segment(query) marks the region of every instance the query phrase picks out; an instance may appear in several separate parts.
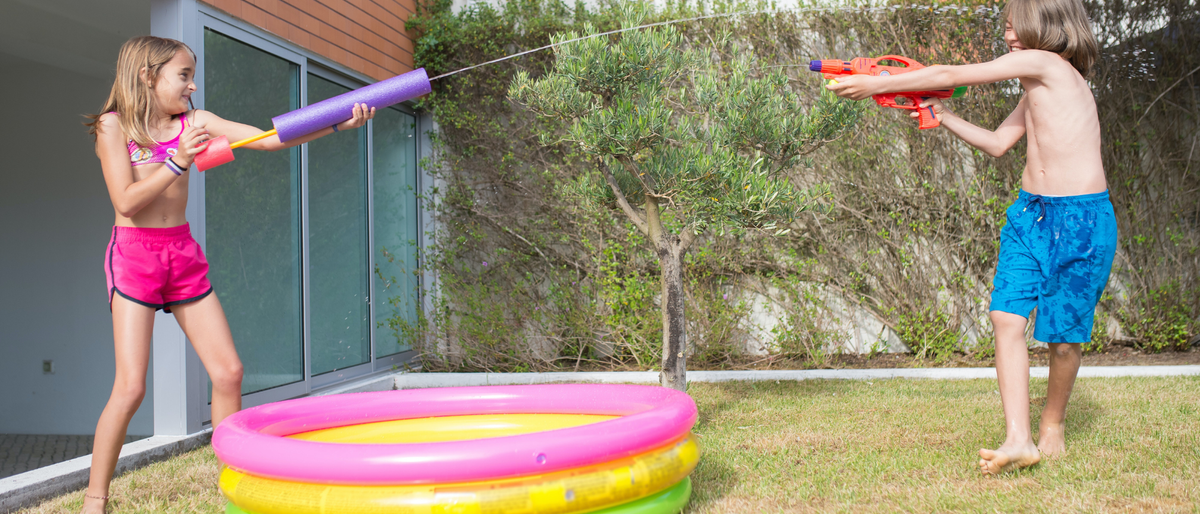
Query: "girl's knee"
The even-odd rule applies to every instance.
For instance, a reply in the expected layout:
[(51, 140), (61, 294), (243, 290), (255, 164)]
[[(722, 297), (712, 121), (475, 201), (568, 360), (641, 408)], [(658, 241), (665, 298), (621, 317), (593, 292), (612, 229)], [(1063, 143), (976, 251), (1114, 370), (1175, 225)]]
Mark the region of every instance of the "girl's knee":
[(145, 380), (124, 380), (118, 379), (114, 384), (112, 395), (113, 399), (123, 404), (131, 405), (135, 409), (139, 406), (145, 395), (146, 389)]
[(240, 391), (244, 372), (242, 364), (239, 362), (234, 363), (217, 367), (207, 370), (214, 389), (229, 390), (236, 390)]

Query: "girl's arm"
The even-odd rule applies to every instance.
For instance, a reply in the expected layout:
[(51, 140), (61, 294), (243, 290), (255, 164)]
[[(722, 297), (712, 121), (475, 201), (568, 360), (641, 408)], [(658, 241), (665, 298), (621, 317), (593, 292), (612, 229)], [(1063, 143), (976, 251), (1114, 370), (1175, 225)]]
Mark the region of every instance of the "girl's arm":
[(887, 76), (854, 75), (836, 78), (837, 83), (825, 86), (839, 96), (855, 100), (861, 100), (876, 94), (895, 92), (950, 89), (955, 87), (977, 85), (1023, 78), (1044, 80), (1053, 59), (1062, 60), (1057, 54), (1040, 50), (1021, 50), (1006, 54), (990, 62), (955, 66), (936, 65), (910, 72)]
[[(101, 116), (96, 142), (96, 153), (100, 160), (107, 188), (114, 207), (121, 216), (131, 218), (161, 194), (179, 177), (166, 166), (161, 166), (158, 171), (139, 181), (135, 181), (125, 135), (120, 126), (118, 115), (109, 113)], [(180, 137), (180, 151), (174, 158), (179, 165), (189, 167), (195, 154), (204, 147), (198, 144), (208, 133), (201, 127), (190, 127)]]
[[(932, 105), (942, 125), (964, 141), (994, 157), (999, 157), (1011, 149), (1025, 133), (1026, 129), (1025, 122), (1026, 100), (1023, 96), (1015, 109), (994, 132), (973, 124), (955, 115), (944, 107), (938, 99), (930, 98), (919, 104), (923, 107)], [(914, 112), (911, 116), (919, 115)]]
[[(195, 122), (200, 126), (206, 127), (214, 137), (226, 136), (231, 143), (252, 137), (260, 134), (264, 131), (252, 126), (224, 119), (208, 111), (195, 110)], [(333, 128), (329, 127), (304, 136), (283, 143), (276, 135), (248, 144), (243, 147), (256, 150), (275, 151), (284, 149), (308, 142), (333, 133)], [(376, 112), (375, 108), (368, 108), (366, 104), (356, 104), (352, 110), (352, 117), (348, 120), (338, 124), (338, 131), (351, 130), (365, 125), (368, 120), (373, 118)]]

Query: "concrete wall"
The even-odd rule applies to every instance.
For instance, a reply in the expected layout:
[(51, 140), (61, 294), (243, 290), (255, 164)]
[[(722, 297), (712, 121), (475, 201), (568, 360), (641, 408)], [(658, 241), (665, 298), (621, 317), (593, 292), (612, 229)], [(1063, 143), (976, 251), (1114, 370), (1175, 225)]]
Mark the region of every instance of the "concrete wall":
[[(0, 261), (0, 389), (0, 433), (91, 434), (111, 389), (114, 372), (112, 325), (106, 300), (103, 255), (115, 219), (91, 138), (81, 124), (83, 114), (99, 110), (111, 86), (111, 80), (30, 61), (0, 51), (0, 112), (4, 121), (0, 125)], [(153, 432), (150, 392), (129, 428), (130, 435), (148, 435)], [(42, 361), (54, 360), (54, 374), (43, 374)], [(115, 64), (117, 47), (110, 51)]]

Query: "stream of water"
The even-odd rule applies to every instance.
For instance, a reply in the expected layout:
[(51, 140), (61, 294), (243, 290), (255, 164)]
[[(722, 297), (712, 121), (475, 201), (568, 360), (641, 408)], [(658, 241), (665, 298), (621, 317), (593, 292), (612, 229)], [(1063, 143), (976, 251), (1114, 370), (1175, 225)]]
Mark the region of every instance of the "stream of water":
[(990, 11), (997, 14), (1000, 8), (979, 6), (969, 7), (952, 4), (942, 5), (922, 5), (913, 4), (906, 6), (893, 5), (874, 7), (831, 7), (752, 10), (723, 13), (716, 13), (695, 17), (658, 22), (583, 36), (521, 52), (439, 75), (430, 79), (430, 82), (476, 68), (505, 61), (514, 58), (562, 45), (598, 37), (666, 25), (711, 19), (748, 15), (791, 12), (797, 13), (855, 11), (862, 12), (884, 12), (902, 9), (927, 11), (938, 14), (953, 11), (958, 13), (971, 12), (981, 13)]

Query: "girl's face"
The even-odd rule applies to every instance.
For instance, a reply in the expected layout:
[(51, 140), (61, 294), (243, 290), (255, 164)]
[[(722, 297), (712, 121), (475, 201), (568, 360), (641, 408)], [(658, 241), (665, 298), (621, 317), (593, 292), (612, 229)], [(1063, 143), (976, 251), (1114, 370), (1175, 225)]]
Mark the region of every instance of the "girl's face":
[(1024, 45), (1021, 44), (1017, 37), (1010, 20), (1006, 22), (1004, 36), (1005, 43), (1010, 49), (1010, 51), (1017, 51), (1025, 49)]
[(174, 115), (186, 112), (189, 108), (190, 95), (197, 89), (194, 83), (195, 62), (191, 55), (188, 51), (181, 49), (176, 54), (160, 71), (157, 83), (153, 89), (153, 93), (158, 109), (165, 114)]

